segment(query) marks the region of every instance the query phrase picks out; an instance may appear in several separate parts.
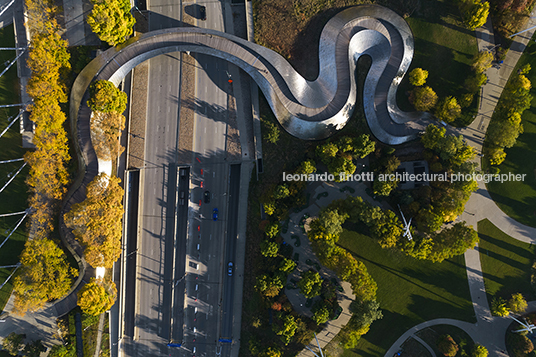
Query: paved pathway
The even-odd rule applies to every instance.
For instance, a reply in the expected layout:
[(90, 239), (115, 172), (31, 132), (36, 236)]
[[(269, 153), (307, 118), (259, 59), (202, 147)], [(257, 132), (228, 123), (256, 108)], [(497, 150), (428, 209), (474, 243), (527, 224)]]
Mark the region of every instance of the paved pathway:
[[(424, 328), (438, 324), (450, 324), (462, 328), (472, 337), (474, 341), (483, 345), (487, 348), (491, 356), (507, 356), (504, 338), (507, 327), (511, 322), (510, 318), (492, 317), (486, 295), (480, 259), (479, 246), (465, 252), (465, 257), (470, 293), (477, 320), (475, 324), (449, 319), (440, 319), (428, 321), (418, 325), (409, 330), (396, 341), (384, 356), (390, 357), (400, 350), (402, 344), (416, 332)], [(482, 146), (487, 128), (503, 89), (534, 31), (533, 29), (515, 38), (513, 43), (502, 65), (498, 68), (490, 68), (486, 73), (489, 80), (482, 88), (480, 105), (478, 114), (472, 124), (467, 127), (457, 131), (465, 137), (469, 144), (475, 147), (478, 153), (482, 153)], [(492, 199), (483, 182), (479, 182), (478, 190), (474, 193), (466, 204), (465, 211), (457, 220), (465, 221), (476, 229), (479, 221), (487, 218), (496, 226), (504, 232), (514, 238), (529, 243), (536, 243), (536, 229), (522, 224), (507, 216), (496, 204)], [(492, 50), (495, 46), (491, 21), (489, 18), (486, 25), (476, 31), (479, 50)], [(530, 302), (527, 312), (536, 311), (536, 302)], [(536, 19), (530, 19), (525, 28), (536, 26)], [(536, 16), (536, 8), (531, 15)], [(480, 165), (480, 157), (475, 161)]]

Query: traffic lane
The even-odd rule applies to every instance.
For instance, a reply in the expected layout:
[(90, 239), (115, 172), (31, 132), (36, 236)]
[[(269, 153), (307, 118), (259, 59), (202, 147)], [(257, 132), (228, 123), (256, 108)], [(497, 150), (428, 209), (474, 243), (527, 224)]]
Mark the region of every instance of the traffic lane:
[(230, 186), (229, 189), (229, 197), (227, 226), (226, 245), (226, 252), (225, 254), (227, 262), (233, 262), (233, 275), (225, 274), (227, 279), (224, 279), (224, 299), (222, 309), (222, 317), (221, 338), (232, 339), (233, 311), (234, 285), (234, 272), (236, 271), (235, 258), (238, 213), (240, 178), (241, 165), (231, 165), (229, 179)]
[[(169, 323), (163, 321), (162, 310), (172, 302), (163, 299), (171, 299), (170, 292), (171, 271), (165, 268), (165, 261), (170, 262), (168, 251), (174, 251), (170, 249), (166, 250), (166, 235), (173, 236), (167, 212), (174, 212), (174, 200), (168, 197), (169, 171), (165, 171), (173, 157), (169, 154), (176, 150), (178, 105), (174, 99), (178, 93), (178, 82), (179, 74), (178, 59), (173, 56), (160, 56), (151, 60), (149, 64), (148, 90), (151, 97), (159, 96), (153, 100), (149, 100), (146, 130), (144, 197), (142, 216), (142, 228), (140, 236), (140, 250), (139, 303), (139, 314), (136, 324), (138, 328), (138, 342), (140, 350), (139, 355), (150, 354), (157, 350), (164, 354), (169, 336)], [(169, 194), (175, 191), (174, 182)], [(167, 336), (161, 333), (167, 332)]]
[[(195, 55), (199, 65), (206, 63), (208, 67), (207, 71), (197, 70), (196, 93), (196, 98), (193, 103), (190, 103), (191, 107), (196, 113), (195, 120), (196, 118), (195, 142), (194, 151), (199, 154), (203, 159), (203, 164), (217, 163), (225, 160), (226, 138), (228, 118), (228, 92), (215, 85), (216, 82), (225, 88), (226, 78), (225, 72), (222, 72), (224, 61), (212, 57), (200, 55)], [(219, 62), (220, 70), (215, 69)]]
[[(190, 254), (200, 254), (199, 263), (206, 267), (206, 270), (196, 275), (197, 291), (196, 284), (192, 283), (187, 292), (191, 305), (185, 311), (187, 328), (190, 332), (185, 348), (191, 351), (196, 347), (197, 355), (214, 353), (218, 335), (219, 295), (222, 266), (222, 239), (224, 227), (226, 210), (222, 209), (226, 196), (224, 195), (227, 182), (227, 164), (219, 165), (205, 165), (201, 176), (201, 167), (193, 167), (192, 172), (197, 174), (205, 182), (204, 187), (210, 190), (210, 202), (205, 204), (204, 197), (205, 190), (198, 188), (192, 190), (192, 201), (196, 203), (201, 199), (203, 204), (196, 213), (196, 217), (194, 225), (193, 239)], [(214, 207), (219, 207), (219, 216), (217, 221), (213, 222), (212, 213)], [(198, 313), (195, 317), (190, 312), (198, 306)], [(196, 327), (197, 337), (193, 333), (193, 327)], [(197, 232), (198, 225), (202, 231)], [(200, 211), (203, 218), (198, 217)], [(199, 250), (196, 249), (199, 243)], [(196, 278), (192, 277), (190, 281)]]

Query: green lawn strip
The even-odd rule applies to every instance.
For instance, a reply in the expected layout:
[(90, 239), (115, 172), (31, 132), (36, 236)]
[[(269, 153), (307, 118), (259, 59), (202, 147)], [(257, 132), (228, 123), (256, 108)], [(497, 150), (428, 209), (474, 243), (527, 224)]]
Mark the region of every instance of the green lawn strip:
[(348, 250), (359, 260), (364, 262), (368, 270), (378, 285), (377, 297), (384, 315), (383, 319), (373, 323), (369, 332), (361, 338), (356, 349), (351, 351), (345, 351), (344, 356), (383, 356), (388, 348), (408, 329), (422, 322), (437, 318), (451, 318), (475, 323), (474, 313), (471, 302), (463, 256), (459, 256), (441, 263), (434, 263), (427, 261), (419, 261), (406, 256), (396, 250), (384, 250), (370, 238), (357, 232), (363, 230), (359, 225), (348, 230), (344, 230), (339, 241), (340, 245)]
[(524, 129), (524, 133), (519, 136), (515, 145), (511, 148), (504, 151), (507, 153), (506, 160), (499, 166), (501, 174), (526, 174), (524, 181), (491, 182), (486, 185), (492, 197), (499, 207), (508, 215), (521, 223), (536, 227), (536, 43), (530, 41), (519, 61), (517, 66), (512, 73), (517, 73), (517, 69), (527, 63), (531, 65), (532, 69), (527, 76), (532, 83), (532, 88), (531, 93), (533, 97), (531, 107), (522, 114), (522, 122)]
[[(27, 166), (0, 194), (0, 214), (23, 211), (28, 207), (27, 202), (28, 195), (25, 181), (28, 171)], [(22, 158), (26, 150), (22, 148), (22, 140), (19, 130), (19, 124), (17, 121), (0, 139), (0, 161)], [(26, 239), (26, 223), (23, 223), (0, 249), (0, 265), (9, 265), (18, 263), (18, 258), (24, 246)], [(20, 102), (19, 95), (16, 64), (0, 78), (0, 104), (10, 104)], [(0, 244), (4, 241), (22, 216), (0, 217)], [(23, 162), (0, 164), (0, 188), (9, 180), (8, 175), (13, 175), (22, 166)], [(0, 47), (14, 47), (13, 25), (0, 29)], [(18, 108), (0, 108), (0, 133), (9, 125), (9, 117), (18, 114)], [(10, 280), (0, 291), (0, 312), (4, 308), (11, 293), (13, 280)], [(15, 58), (15, 51), (0, 51), (0, 64)], [(13, 270), (14, 269), (0, 269), (0, 283), (1, 285)]]
[[(429, 71), (429, 75), (426, 84), (434, 90), (440, 99), (449, 95), (458, 96), (465, 92), (463, 81), (473, 73), (470, 66), (473, 57), (478, 51), (476, 39), (473, 32), (461, 27), (458, 9), (453, 2), (437, 1), (435, 5), (428, 5), (422, 11), (406, 19), (413, 32), (415, 44), (415, 51), (410, 70), (419, 67)], [(397, 97), (398, 103), (402, 110), (415, 111), (409, 101), (406, 93), (413, 88), (409, 83), (408, 75), (402, 81)], [(472, 113), (476, 108), (476, 97), (471, 110), (467, 108), (463, 111), (472, 116), (477, 113)]]
[(535, 256), (535, 250), (532, 245), (518, 241), (505, 234), (492, 224), (488, 219), (478, 222), (478, 231), (480, 239), (479, 245), (482, 269), (489, 303), (492, 297), (497, 296), (508, 298), (514, 293), (522, 293), (528, 301), (534, 300), (530, 282), (531, 267)]

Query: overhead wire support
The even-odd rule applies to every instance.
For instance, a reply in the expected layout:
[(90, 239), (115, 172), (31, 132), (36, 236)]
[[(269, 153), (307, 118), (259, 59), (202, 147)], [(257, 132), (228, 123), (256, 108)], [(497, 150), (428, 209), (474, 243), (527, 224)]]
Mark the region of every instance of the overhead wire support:
[(23, 106), (27, 105), (24, 103), (19, 103), (15, 104), (10, 104), (4, 105), (0, 105), (0, 108), (5, 108), (12, 107)]
[(21, 265), (21, 263), (20, 264), (19, 262), (14, 270), (8, 277), (0, 287), (1, 290), (4, 286), (10, 279), (14, 274), (16, 271)]
[(10, 62), (8, 66), (0, 73), (0, 77), (5, 74), (18, 59), (25, 53), (26, 49), (24, 49), (18, 54), (14, 60)]
[(3, 217), (13, 216), (18, 215), (24, 214), (28, 211), (26, 210), (27, 211), (16, 212), (12, 213), (0, 214), (0, 218)]
[[(0, 138), (4, 135), (11, 126), (21, 117), (24, 112), (24, 110), (20, 110), (18, 115), (11, 121), (7, 128), (4, 129), (0, 134)], [(11, 105), (14, 106), (16, 105)]]
[(0, 161), (0, 164), (15, 162), (23, 161), (25, 159), (23, 158), (18, 158), (20, 159), (16, 159), (6, 160)]
[(19, 221), (15, 227), (5, 239), (0, 245), (0, 249), (2, 247), (13, 234), (18, 228), (22, 223), (27, 216), (29, 214), (30, 210), (27, 210), (25, 214)]
[(26, 50), (26, 47), (18, 47), (14, 48), (4, 47), (0, 47), (0, 51), (3, 50), (15, 50), (13, 51), (22, 50)]
[(0, 190), (0, 194), (14, 179), (22, 170), (27, 164), (26, 162), (25, 162), (12, 177), (8, 181)]
[(7, 9), (15, 2), (15, 0), (11, 0), (9, 4), (1, 10), (0, 11), (0, 16), (2, 16)]

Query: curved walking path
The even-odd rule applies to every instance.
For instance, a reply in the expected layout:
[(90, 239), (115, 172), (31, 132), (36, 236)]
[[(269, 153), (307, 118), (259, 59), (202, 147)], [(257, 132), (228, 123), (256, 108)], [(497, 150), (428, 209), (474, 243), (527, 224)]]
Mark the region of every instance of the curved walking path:
[[(457, 320), (445, 319), (430, 320), (415, 326), (399, 338), (386, 353), (385, 357), (391, 357), (400, 350), (403, 343), (416, 332), (424, 328), (439, 324), (450, 324), (461, 328), (468, 333), (475, 342), (484, 345), (488, 350), (491, 356), (506, 356), (505, 333), (512, 320), (508, 318), (496, 317), (492, 316), (486, 294), (480, 259), (479, 246), (469, 250), (465, 253), (465, 260), (471, 297), (477, 322), (473, 324)], [(477, 152), (481, 153), (486, 131), (503, 89), (525, 48), (536, 30), (531, 30), (514, 38), (514, 42), (510, 48), (504, 61), (500, 68), (490, 68), (486, 73), (489, 80), (482, 88), (480, 109), (477, 116), (471, 125), (455, 132), (462, 134), (470, 145), (476, 148)], [(527, 243), (536, 244), (536, 228), (519, 223), (504, 213), (493, 200), (483, 182), (478, 182), (478, 189), (471, 196), (465, 207), (465, 211), (457, 220), (465, 221), (476, 229), (479, 221), (487, 219), (503, 232), (516, 239)], [(476, 30), (479, 51), (492, 50), (495, 46), (491, 21), (489, 17), (486, 25)], [(536, 301), (530, 302), (526, 313), (536, 311)], [(536, 20), (531, 18), (526, 25), (525, 29), (536, 25)], [(536, 17), (536, 7), (531, 15)], [(477, 163), (480, 165), (479, 156)]]
[(390, 144), (400, 144), (414, 139), (431, 121), (431, 114), (421, 112), (409, 113), (401, 112), (396, 103), (396, 91), (412, 60), (414, 47), (412, 33), (406, 22), (392, 10), (376, 5), (362, 5), (349, 8), (335, 15), (325, 26), (322, 32), (319, 45), (320, 74), (315, 81), (307, 81), (281, 56), (273, 51), (229, 34), (207, 29), (184, 27), (150, 32), (133, 39), (131, 44), (121, 49), (112, 48), (100, 55), (85, 68), (75, 82), (71, 99), (71, 115), (76, 117), (83, 94), (92, 79), (107, 79), (117, 84), (135, 66), (152, 57), (162, 54), (179, 51), (197, 52), (221, 58), (240, 67), (252, 77), (264, 93), (277, 119), (288, 132), (299, 138), (309, 140), (327, 138), (343, 127), (352, 115), (356, 101), (355, 67), (358, 59), (365, 54), (372, 58), (372, 64), (365, 80), (364, 95), (364, 108), (367, 121), (371, 130), (380, 141)]

